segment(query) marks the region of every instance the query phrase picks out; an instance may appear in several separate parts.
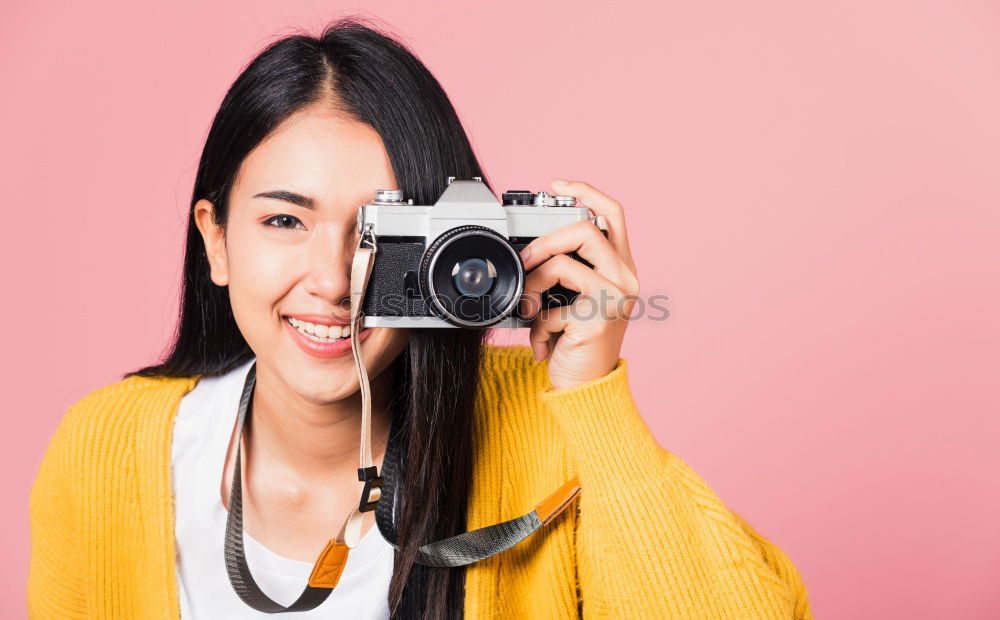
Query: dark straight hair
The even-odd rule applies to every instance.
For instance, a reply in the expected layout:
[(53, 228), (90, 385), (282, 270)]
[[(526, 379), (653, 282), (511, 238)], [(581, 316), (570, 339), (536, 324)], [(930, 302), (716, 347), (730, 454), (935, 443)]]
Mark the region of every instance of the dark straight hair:
[[(433, 204), (445, 189), (448, 176), (459, 178), (485, 177), (449, 98), (429, 70), (402, 44), (357, 17), (347, 17), (331, 23), (320, 37), (292, 35), (270, 44), (239, 75), (226, 94), (210, 128), (197, 171), (188, 221), (179, 318), (172, 345), (162, 362), (125, 375), (181, 377), (221, 375), (244, 364), (254, 355), (236, 324), (226, 288), (212, 283), (205, 247), (194, 220), (194, 206), (201, 198), (213, 202), (218, 225), (225, 227), (230, 192), (242, 161), (284, 119), (307, 104), (328, 103), (340, 112), (371, 126), (382, 138), (399, 187), (418, 204)], [(413, 563), (419, 545), (465, 531), (472, 465), (472, 412), (478, 384), (480, 357), (488, 329), (412, 329), (408, 345), (388, 370), (394, 373), (393, 411), (401, 431), (397, 518), (399, 542), (388, 599), (394, 618), (461, 618), (464, 600), (464, 569), (433, 568)]]

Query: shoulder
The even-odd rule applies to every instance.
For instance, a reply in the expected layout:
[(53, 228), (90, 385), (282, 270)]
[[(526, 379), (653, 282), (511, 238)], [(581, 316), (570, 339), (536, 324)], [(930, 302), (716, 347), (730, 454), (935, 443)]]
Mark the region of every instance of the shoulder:
[(481, 357), (480, 372), (479, 399), (482, 411), (487, 414), (502, 415), (512, 421), (526, 417), (537, 418), (543, 407), (542, 395), (552, 389), (547, 370), (547, 361), (537, 362), (530, 347), (525, 345), (505, 346), (485, 343)]
[(502, 367), (507, 368), (537, 366), (539, 363), (535, 361), (530, 347), (525, 345), (516, 345), (506, 346), (489, 343), (484, 343), (483, 348), (483, 363), (491, 367), (496, 368)]
[(69, 407), (65, 417), (71, 424), (89, 426), (120, 423), (139, 417), (147, 419), (172, 413), (171, 406), (176, 404), (184, 394), (191, 390), (198, 381), (199, 377), (184, 377), (180, 378), (131, 376), (97, 388), (86, 394)]
[(478, 432), (486, 447), (504, 452), (514, 451), (520, 454), (531, 446), (540, 448), (544, 444), (546, 449), (556, 449), (549, 443), (558, 442), (560, 433), (554, 419), (544, 405), (544, 394), (551, 386), (547, 371), (547, 362), (536, 362), (530, 346), (502, 346), (487, 343), (483, 349), (476, 411)]
[(484, 343), (481, 361), (481, 381), (485, 387), (494, 386), (501, 386), (508, 389), (514, 388), (518, 391), (529, 391), (536, 394), (548, 385), (547, 371), (544, 362), (537, 362), (530, 347), (525, 345), (506, 346)]
[(101, 481), (102, 495), (107, 495), (113, 480), (126, 477), (120, 474), (151, 458), (155, 458), (170, 435), (170, 421), (182, 396), (197, 383), (198, 377), (177, 378), (132, 376), (97, 388), (87, 393), (70, 406), (60, 419), (45, 451), (32, 485), (31, 496), (32, 519), (44, 519), (47, 513), (64, 509), (68, 502), (80, 509), (78, 494), (84, 489), (94, 489), (93, 481)]
[(49, 445), (46, 457), (54, 459), (61, 453), (73, 455), (75, 464), (91, 455), (102, 453), (110, 444), (119, 449), (141, 436), (156, 433), (166, 428), (181, 398), (194, 387), (200, 377), (186, 377), (180, 378), (131, 376), (92, 390), (70, 405), (58, 423)]
[(502, 346), (487, 344), (483, 349), (481, 364), (481, 379), (475, 408), (473, 474), (475, 482), (470, 500), (470, 529), (481, 527), (524, 513), (573, 477), (575, 465), (569, 453), (565, 434), (545, 400), (545, 393), (551, 389), (547, 361), (537, 362), (529, 346)]

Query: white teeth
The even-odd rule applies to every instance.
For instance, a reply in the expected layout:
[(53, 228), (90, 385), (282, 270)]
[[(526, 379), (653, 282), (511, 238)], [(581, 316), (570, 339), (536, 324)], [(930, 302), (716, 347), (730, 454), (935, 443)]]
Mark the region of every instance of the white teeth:
[(350, 326), (340, 326), (336, 325), (330, 326), (314, 324), (294, 318), (288, 316), (287, 320), (301, 333), (306, 335), (314, 341), (327, 343), (336, 341), (350, 337)]

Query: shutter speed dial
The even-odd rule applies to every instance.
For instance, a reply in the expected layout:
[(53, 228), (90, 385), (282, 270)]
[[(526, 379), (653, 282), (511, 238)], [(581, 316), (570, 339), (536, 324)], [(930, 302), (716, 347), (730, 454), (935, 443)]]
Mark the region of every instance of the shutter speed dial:
[(502, 195), (502, 202), (504, 206), (543, 206), (572, 207), (576, 206), (576, 200), (573, 196), (553, 195), (543, 191), (536, 193), (524, 190), (509, 190)]

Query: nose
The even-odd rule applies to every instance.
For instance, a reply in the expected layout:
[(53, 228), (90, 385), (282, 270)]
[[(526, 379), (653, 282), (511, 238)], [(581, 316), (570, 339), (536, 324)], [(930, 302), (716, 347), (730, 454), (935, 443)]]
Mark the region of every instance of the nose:
[(325, 301), (331, 309), (335, 307), (341, 313), (345, 315), (349, 312), (350, 294), (350, 269), (353, 248), (344, 236), (332, 230), (314, 234), (309, 241), (306, 256), (306, 274), (302, 284), (306, 292)]

